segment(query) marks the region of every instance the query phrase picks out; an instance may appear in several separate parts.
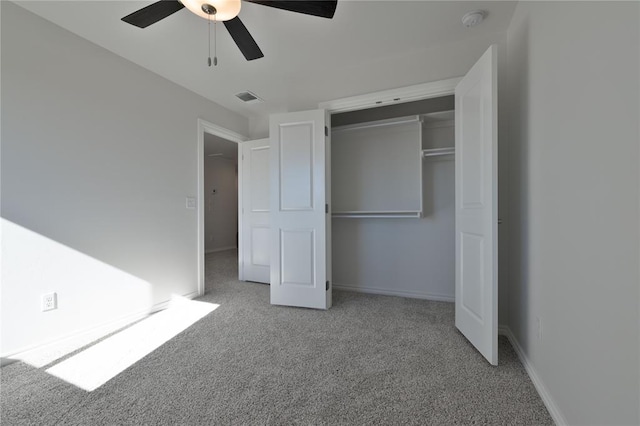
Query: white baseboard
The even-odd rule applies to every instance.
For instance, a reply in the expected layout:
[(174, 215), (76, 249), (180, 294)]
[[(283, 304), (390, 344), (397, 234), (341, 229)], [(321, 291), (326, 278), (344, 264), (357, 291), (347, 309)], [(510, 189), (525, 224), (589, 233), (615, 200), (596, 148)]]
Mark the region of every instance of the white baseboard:
[(508, 334), (510, 332), (508, 326), (500, 324), (498, 326), (498, 335), (502, 335), (506, 337), (509, 337)]
[(225, 247), (213, 249), (207, 250), (206, 249), (205, 254), (209, 254), (233, 249), (237, 249), (237, 247), (235, 246), (228, 246), (230, 247)]
[[(116, 319), (104, 322), (94, 326), (76, 331), (50, 341), (21, 348), (21, 349), (0, 356), (0, 367), (19, 360), (28, 358), (30, 354), (37, 352), (56, 352), (58, 347), (68, 346), (67, 343), (74, 341), (79, 341), (89, 343), (114, 332), (126, 326), (142, 319), (156, 312), (166, 309), (170, 303), (170, 299), (156, 304), (147, 309), (119, 317)], [(193, 299), (199, 296), (197, 291), (181, 296), (185, 298)]]
[(384, 289), (368, 287), (362, 287), (350, 285), (334, 284), (333, 289), (341, 290), (364, 293), (385, 295), (430, 300), (435, 301), (454, 302), (456, 297), (452, 296), (428, 293), (424, 293), (391, 289)]
[(498, 330), (499, 334), (507, 337), (513, 347), (536, 389), (556, 425), (560, 426), (564, 426), (568, 424), (539, 375), (529, 360), (521, 346), (508, 326), (501, 325)]

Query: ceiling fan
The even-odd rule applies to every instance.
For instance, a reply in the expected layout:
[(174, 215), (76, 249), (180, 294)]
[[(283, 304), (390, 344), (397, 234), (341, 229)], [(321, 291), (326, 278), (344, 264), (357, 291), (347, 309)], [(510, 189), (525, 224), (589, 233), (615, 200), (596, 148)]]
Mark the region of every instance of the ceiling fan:
[[(123, 17), (122, 21), (143, 29), (169, 16), (185, 7), (198, 16), (210, 20), (222, 21), (233, 39), (247, 60), (254, 60), (264, 56), (256, 42), (238, 16), (241, 6), (241, 0), (161, 0)], [(304, 14), (332, 19), (337, 5), (337, 0), (243, 0), (253, 3)]]

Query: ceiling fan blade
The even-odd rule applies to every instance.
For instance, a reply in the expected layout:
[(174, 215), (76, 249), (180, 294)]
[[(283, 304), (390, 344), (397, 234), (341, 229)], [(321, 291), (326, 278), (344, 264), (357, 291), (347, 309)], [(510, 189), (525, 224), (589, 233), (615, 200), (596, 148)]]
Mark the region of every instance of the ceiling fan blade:
[(121, 19), (123, 21), (140, 28), (144, 28), (159, 21), (184, 8), (184, 5), (180, 2), (176, 0), (161, 0), (128, 15)]
[(337, 5), (337, 0), (314, 0), (310, 1), (302, 0), (244, 0), (249, 2), (290, 11), (300, 13), (332, 19), (334, 15)]
[(264, 56), (254, 39), (240, 19), (237, 15), (235, 18), (224, 22), (224, 24), (233, 39), (245, 57), (248, 61), (260, 58)]

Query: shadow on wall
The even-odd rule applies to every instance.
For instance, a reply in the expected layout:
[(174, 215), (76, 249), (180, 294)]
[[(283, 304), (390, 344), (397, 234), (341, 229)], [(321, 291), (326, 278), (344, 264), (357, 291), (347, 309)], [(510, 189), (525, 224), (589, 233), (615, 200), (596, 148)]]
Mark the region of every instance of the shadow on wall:
[(167, 309), (153, 315), (109, 337), (73, 356), (48, 368), (46, 372), (78, 387), (87, 391), (92, 391), (98, 388), (137, 362), (211, 312), (220, 305), (190, 300), (174, 295)]
[[(14, 357), (11, 361), (21, 361), (30, 366), (39, 369), (80, 389), (90, 392), (97, 389), (127, 369), (219, 307), (215, 304), (191, 300), (178, 296), (174, 296), (166, 309), (119, 330), (103, 333), (92, 333), (89, 338), (79, 337), (23, 353), (18, 357)], [(51, 379), (43, 377), (43, 381)]]
[[(148, 313), (153, 304), (153, 285), (143, 279), (21, 226), (2, 217), (0, 228), (1, 232), (2, 267), (1, 276), (2, 338), (0, 352), (4, 356), (38, 345), (66, 337), (72, 333), (82, 331), (136, 313)], [(44, 312), (42, 304), (43, 294), (56, 293), (56, 309)]]
[[(93, 391), (217, 308), (216, 304), (192, 301), (180, 296), (173, 296), (167, 309), (150, 316), (55, 365), (50, 366), (55, 361), (121, 328), (133, 319), (131, 313), (148, 314), (153, 304), (153, 287), (149, 282), (2, 218), (0, 226), (2, 257), (2, 321), (1, 326), (3, 362), (19, 360), (37, 368), (47, 367), (46, 372), (87, 391)], [(55, 309), (43, 311), (42, 292), (57, 294)], [(124, 319), (119, 322), (106, 324), (104, 320)], [(29, 351), (21, 351), (35, 345), (39, 346)], [(17, 357), (11, 354), (22, 352)]]

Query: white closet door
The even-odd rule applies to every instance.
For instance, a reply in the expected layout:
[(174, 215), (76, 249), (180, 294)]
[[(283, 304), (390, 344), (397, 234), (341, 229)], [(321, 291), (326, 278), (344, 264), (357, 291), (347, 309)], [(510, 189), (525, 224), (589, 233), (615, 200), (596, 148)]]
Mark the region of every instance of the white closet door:
[(242, 249), (242, 278), (246, 281), (269, 283), (270, 279), (270, 201), (269, 164), (270, 160), (269, 139), (262, 139), (240, 143), (242, 179), (241, 193), (242, 201)]
[(324, 110), (299, 112), (274, 115), (270, 116), (271, 187), (271, 304), (327, 309), (331, 306), (330, 273), (330, 246), (329, 241), (330, 223), (325, 209), (329, 199), (329, 141), (326, 126), (328, 118)]
[(455, 152), (456, 232), (456, 282), (455, 325), (491, 364), (498, 365), (497, 344), (497, 130), (497, 48), (495, 44), (483, 55), (455, 88), (455, 130), (456, 148)]

